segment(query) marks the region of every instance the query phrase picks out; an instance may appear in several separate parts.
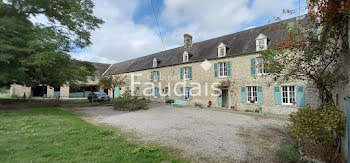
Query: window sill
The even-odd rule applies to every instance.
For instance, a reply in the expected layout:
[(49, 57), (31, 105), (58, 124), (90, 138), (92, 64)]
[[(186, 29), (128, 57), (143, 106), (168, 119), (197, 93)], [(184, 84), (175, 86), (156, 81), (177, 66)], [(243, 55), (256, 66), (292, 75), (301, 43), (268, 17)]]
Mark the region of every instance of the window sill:
[(219, 78), (228, 78), (228, 76), (219, 76)]

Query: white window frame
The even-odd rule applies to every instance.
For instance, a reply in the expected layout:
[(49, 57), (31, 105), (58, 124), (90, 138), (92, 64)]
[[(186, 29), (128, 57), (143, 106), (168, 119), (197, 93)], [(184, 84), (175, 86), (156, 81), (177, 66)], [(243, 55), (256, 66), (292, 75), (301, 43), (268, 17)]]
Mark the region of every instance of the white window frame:
[(153, 98), (158, 98), (157, 91), (156, 92), (157, 88), (158, 87), (154, 87), (153, 90)]
[(183, 67), (183, 79), (185, 80), (189, 80), (190, 79), (189, 76), (189, 67)]
[(259, 49), (262, 50), (266, 49), (265, 44), (265, 39), (259, 39), (258, 42)]
[(264, 66), (265, 60), (262, 58), (256, 58), (256, 69), (257, 75), (263, 75), (267, 74), (267, 71), (265, 67), (264, 68), (265, 64)]
[(251, 103), (250, 100), (252, 97), (255, 101), (253, 102), (256, 103), (258, 102), (257, 90), (257, 86), (248, 86), (246, 87), (247, 89), (247, 96), (246, 100), (247, 98), (247, 103)]
[(293, 102), (293, 100), (296, 101), (296, 86), (281, 86), (281, 99), (282, 105), (294, 105)]
[(152, 71), (153, 76), (152, 81), (158, 81), (158, 79), (159, 77), (157, 72), (159, 71)]
[(185, 51), (183, 55), (183, 63), (190, 61), (189, 60), (189, 56), (187, 52)]
[(190, 87), (185, 87), (184, 93), (184, 97), (185, 99), (189, 99), (190, 95)]
[(218, 63), (219, 71), (219, 77), (222, 78), (229, 76), (228, 75), (227, 63), (225, 62), (220, 62)]
[(266, 50), (267, 48), (267, 43), (268, 39), (267, 41), (267, 36), (263, 35), (265, 34), (260, 33), (258, 37), (256, 39), (256, 51)]
[(226, 45), (225, 44), (221, 42), (217, 48), (217, 55), (220, 59), (220, 57), (225, 57), (226, 55)]
[(157, 67), (157, 59), (155, 57), (153, 60), (153, 68)]

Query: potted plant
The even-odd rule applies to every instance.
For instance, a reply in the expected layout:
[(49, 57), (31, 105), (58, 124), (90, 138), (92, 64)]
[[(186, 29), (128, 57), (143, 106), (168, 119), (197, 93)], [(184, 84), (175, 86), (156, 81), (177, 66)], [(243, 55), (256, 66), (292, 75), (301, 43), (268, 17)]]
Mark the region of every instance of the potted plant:
[(292, 102), (294, 106), (296, 103), (296, 101), (294, 100)]
[(210, 108), (212, 104), (212, 101), (208, 101), (208, 103), (207, 107)]

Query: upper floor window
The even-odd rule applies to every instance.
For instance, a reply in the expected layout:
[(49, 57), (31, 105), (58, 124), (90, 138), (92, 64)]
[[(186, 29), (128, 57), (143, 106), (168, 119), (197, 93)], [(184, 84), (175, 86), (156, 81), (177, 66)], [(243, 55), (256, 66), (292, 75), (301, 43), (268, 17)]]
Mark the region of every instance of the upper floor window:
[(185, 51), (183, 55), (183, 62), (188, 62), (189, 60), (189, 55), (187, 51)]
[(296, 102), (295, 99), (296, 99), (295, 86), (282, 86), (282, 104), (287, 105), (292, 105)]
[(190, 78), (190, 68), (188, 67), (184, 67), (183, 70), (184, 71), (183, 75), (185, 80), (189, 80)]
[(267, 48), (267, 36), (266, 36), (262, 34), (260, 34), (256, 39), (256, 51), (266, 50)]
[(151, 73), (152, 81), (158, 81), (159, 79), (159, 71), (153, 71), (151, 72), (152, 74)]
[(218, 62), (219, 68), (219, 77), (227, 77), (228, 73), (227, 70), (227, 66), (226, 62), (220, 62), (219, 64)]
[(154, 58), (153, 61), (153, 67), (157, 67), (157, 64), (158, 62), (156, 58)]
[(218, 47), (218, 57), (225, 57), (226, 55), (226, 45), (224, 43), (220, 43)]
[(258, 76), (260, 74), (266, 74), (267, 72), (265, 66), (264, 68), (265, 64), (265, 60), (264, 59), (259, 57), (260, 58), (256, 58), (256, 62), (257, 60), (256, 65), (257, 72)]

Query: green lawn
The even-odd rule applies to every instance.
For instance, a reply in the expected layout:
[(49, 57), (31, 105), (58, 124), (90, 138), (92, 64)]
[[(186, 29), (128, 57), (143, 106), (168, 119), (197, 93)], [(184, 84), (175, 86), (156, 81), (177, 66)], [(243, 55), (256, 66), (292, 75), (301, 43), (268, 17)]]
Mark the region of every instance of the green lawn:
[(166, 151), (151, 146), (141, 147), (127, 141), (118, 130), (111, 130), (101, 126), (97, 126), (87, 123), (78, 116), (71, 113), (54, 108), (32, 108), (34, 109), (4, 110), (0, 110), (0, 162), (164, 162), (186, 162), (176, 157), (168, 155)]

